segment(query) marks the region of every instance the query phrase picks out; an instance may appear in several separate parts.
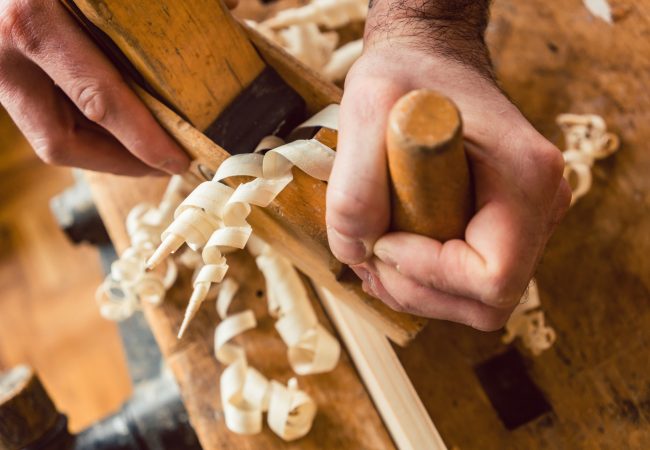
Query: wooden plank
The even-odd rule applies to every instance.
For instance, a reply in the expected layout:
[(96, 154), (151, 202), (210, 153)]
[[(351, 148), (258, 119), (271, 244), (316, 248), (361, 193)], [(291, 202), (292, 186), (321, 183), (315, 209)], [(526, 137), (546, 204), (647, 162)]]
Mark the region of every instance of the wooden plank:
[[(182, 340), (176, 340), (176, 334), (182, 320), (190, 288), (189, 274), (184, 274), (160, 307), (145, 306), (145, 314), (167, 363), (179, 384), (182, 396), (194, 428), (204, 449), (236, 448), (241, 449), (277, 448), (300, 449), (348, 448), (390, 449), (394, 446), (346, 352), (342, 351), (342, 358), (335, 370), (327, 374), (299, 377), (299, 385), (313, 396), (319, 409), (312, 431), (304, 438), (292, 443), (284, 443), (265, 426), (264, 431), (257, 436), (239, 436), (226, 429), (223, 419), (219, 393), (219, 376), (223, 368), (213, 355), (213, 332), (218, 320), (213, 302), (204, 303)], [(264, 281), (252, 258), (245, 251), (229, 255), (230, 273), (243, 286), (232, 306), (237, 309), (252, 308), (260, 325), (243, 335), (240, 341), (246, 349), (250, 363), (267, 376), (286, 382), (293, 374), (287, 361), (286, 348), (273, 328), (272, 321), (265, 310)], [(130, 209), (139, 201), (158, 201), (164, 189), (165, 179), (133, 179), (103, 174), (87, 174), (100, 211), (119, 251), (127, 247), (129, 243), (123, 220)], [(320, 321), (329, 329), (334, 330), (314, 295), (312, 299)]]
[(347, 304), (322, 287), (314, 286), (320, 299), (340, 334), (374, 402), (398, 448), (402, 450), (417, 450), (422, 449), (443, 450), (447, 448), (429, 416), (405, 371), (386, 337), (347, 306)]

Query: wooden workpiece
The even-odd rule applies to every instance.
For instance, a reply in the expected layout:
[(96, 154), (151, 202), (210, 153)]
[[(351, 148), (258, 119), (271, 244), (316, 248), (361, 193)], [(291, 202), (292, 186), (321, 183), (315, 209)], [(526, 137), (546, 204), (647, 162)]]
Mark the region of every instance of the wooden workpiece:
[[(188, 130), (189, 126), (181, 123), (184, 119), (197, 130), (208, 134), (231, 105), (232, 98), (253, 86), (262, 91), (265, 86), (256, 85), (267, 71), (264, 66), (272, 67), (305, 101), (308, 114), (313, 114), (331, 103), (340, 103), (341, 91), (332, 84), (323, 81), (307, 68), (247, 27), (242, 27), (224, 11), (224, 5), (216, 0), (199, 0), (177, 4), (173, 2), (147, 1), (145, 7), (134, 7), (127, 2), (106, 3), (93, 0), (78, 0), (71, 8), (92, 33), (93, 24), (109, 37), (144, 78), (145, 86), (138, 91), (158, 119), (182, 145), (186, 134), (193, 134), (204, 143), (184, 147), (196, 160), (190, 171), (203, 180), (228, 154), (223, 148), (213, 145)], [(325, 226), (325, 184), (294, 168), (294, 179), (263, 213), (257, 210), (249, 217), (253, 228), (259, 230), (274, 228), (274, 232), (262, 237), (282, 250), (300, 269), (332, 290), (370, 320), (394, 341), (402, 345), (410, 341), (426, 323), (423, 319), (397, 312), (363, 292), (357, 279), (351, 280), (344, 286), (336, 281), (342, 267), (329, 251)], [(96, 30), (93, 35), (109, 54), (116, 54)], [(224, 87), (204, 92), (205, 85), (215, 86), (223, 83)], [(203, 61), (220, 60), (220, 64), (199, 64)], [(221, 12), (206, 14), (200, 13), (211, 8)], [(129, 66), (122, 63), (122, 70), (130, 74)], [(179, 115), (170, 119), (169, 108)], [(276, 109), (286, 99), (276, 99)], [(268, 222), (267, 213), (277, 224)], [(233, 30), (232, 35), (224, 36), (227, 30)], [(236, 184), (245, 180), (227, 180)], [(195, 54), (198, 47), (205, 53)], [(234, 45), (223, 45), (224, 40)], [(123, 61), (118, 55), (114, 60)]]
[[(511, 431), (503, 426), (478, 380), (473, 367), (508, 350), (500, 341), (501, 332), (483, 333), (448, 323), (433, 321), (408, 348), (395, 350), (448, 448), (475, 449), (533, 449), (650, 448), (650, 236), (650, 177), (649, 128), (650, 42), (643, 37), (650, 24), (650, 2), (609, 1), (616, 7), (616, 23), (610, 26), (591, 15), (580, 2), (532, 0), (528, 2), (496, 0), (487, 38), (503, 88), (543, 134), (561, 147), (561, 133), (554, 121), (559, 112), (599, 113), (622, 139), (621, 152), (595, 165), (592, 191), (574, 206), (551, 241), (537, 274), (543, 309), (559, 337), (554, 347), (534, 359), (515, 343), (524, 360), (526, 370), (553, 410)], [(219, 366), (211, 354), (214, 314), (211, 303), (204, 305), (185, 340), (178, 342), (174, 339), (184, 306), (184, 297), (170, 296), (171, 301), (158, 308), (146, 307), (146, 315), (177, 379), (196, 430), (206, 448), (254, 446), (264, 441), (271, 448), (287, 446), (274, 436), (243, 438), (230, 434), (213, 413), (221, 408), (217, 400)], [(368, 444), (366, 448), (390, 448), (384, 428), (378, 424), (357, 378), (351, 383), (338, 383), (334, 373), (315, 377), (339, 386), (323, 394), (346, 403), (361, 391), (364, 403), (349, 403), (341, 418), (354, 409), (353, 422), (329, 429), (324, 437), (319, 426), (336, 418), (339, 410), (319, 397), (319, 412), (313, 433), (340, 449), (354, 441)], [(122, 220), (130, 205), (145, 198), (156, 199), (161, 190), (152, 193), (152, 180), (131, 180), (96, 174), (93, 179), (99, 207), (117, 243), (126, 243)], [(249, 348), (250, 357), (264, 370), (269, 366), (260, 360), (266, 351)], [(317, 437), (313, 434), (295, 443), (295, 447), (314, 445)], [(304, 384), (312, 395), (317, 385)], [(273, 339), (270, 329), (264, 339)], [(350, 367), (347, 358), (340, 364)]]

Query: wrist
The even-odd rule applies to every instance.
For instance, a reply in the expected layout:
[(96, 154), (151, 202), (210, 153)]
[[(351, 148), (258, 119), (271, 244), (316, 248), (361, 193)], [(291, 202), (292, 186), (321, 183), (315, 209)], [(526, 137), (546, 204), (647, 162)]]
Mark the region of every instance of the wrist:
[(377, 47), (393, 47), (397, 49), (408, 48), (460, 63), (473, 68), (488, 78), (493, 78), (489, 54), (483, 38), (488, 19), (489, 0), (371, 0), (365, 28), (364, 39), (365, 48), (370, 49)]

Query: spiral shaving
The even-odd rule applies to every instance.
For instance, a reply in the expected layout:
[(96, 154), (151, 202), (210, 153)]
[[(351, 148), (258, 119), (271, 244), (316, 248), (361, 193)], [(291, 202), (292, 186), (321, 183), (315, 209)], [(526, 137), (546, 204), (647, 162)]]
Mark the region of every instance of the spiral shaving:
[(132, 245), (124, 251), (118, 260), (112, 263), (110, 273), (98, 288), (96, 296), (101, 315), (107, 319), (117, 321), (126, 319), (139, 309), (143, 301), (156, 305), (161, 303), (167, 290), (176, 281), (177, 269), (172, 259), (155, 271), (146, 271), (146, 262), (160, 243), (160, 233), (172, 220), (172, 213), (182, 200), (182, 190), (184, 182), (179, 176), (173, 176), (159, 206), (143, 203), (134, 207), (127, 216), (126, 227)]
[(571, 185), (572, 193), (571, 205), (572, 205), (590, 190), (592, 183), (592, 176), (591, 169), (594, 164), (595, 160), (602, 159), (614, 153), (619, 147), (619, 139), (615, 134), (607, 132), (606, 124), (602, 117), (595, 115), (560, 114), (556, 120), (565, 136), (566, 149), (563, 153), (565, 164), (564, 176)]
[[(222, 375), (220, 382), (221, 399), (226, 425), (230, 430), (239, 434), (256, 434), (262, 430), (263, 412), (268, 412), (267, 422), (272, 431), (286, 441), (298, 439), (310, 431), (316, 413), (316, 404), (308, 394), (298, 388), (297, 379), (291, 378), (286, 386), (274, 380), (268, 380), (258, 371), (248, 365), (244, 349), (231, 341), (235, 337), (257, 326), (255, 317), (251, 309), (229, 315), (228, 309), (238, 289), (238, 283), (227, 277), (221, 285), (217, 300), (217, 311), (221, 321), (215, 331), (215, 354), (218, 361), (227, 366)], [(294, 372), (304, 375), (330, 371), (336, 366), (340, 353), (340, 346), (337, 340), (319, 324), (309, 301), (305, 287), (292, 265), (259, 239), (254, 239), (250, 248), (257, 256), (256, 260), (264, 275), (267, 283), (268, 309), (272, 316), (279, 318), (276, 328), (289, 348), (289, 359)]]
[(260, 23), (245, 21), (252, 27), (306, 65), (331, 81), (341, 82), (356, 59), (362, 54), (363, 40), (359, 39), (339, 46), (339, 34), (335, 31), (353, 22), (364, 22), (368, 12), (368, 3), (364, 0), (313, 0), (307, 4), (296, 8), (291, 8), (280, 11), (274, 16)]
[[(557, 122), (564, 133), (566, 149), (563, 153), (565, 163), (564, 176), (570, 184), (572, 191), (571, 206), (588, 192), (592, 184), (592, 176), (591, 169), (595, 161), (606, 157), (618, 150), (620, 142), (618, 136), (607, 131), (606, 124), (602, 117), (595, 115), (562, 114), (557, 117)], [(516, 308), (505, 326), (506, 332), (502, 339), (503, 343), (510, 343), (517, 337), (521, 338), (523, 345), (531, 351), (534, 355), (538, 355), (552, 346), (556, 339), (556, 334), (553, 328), (546, 324), (545, 315), (541, 308), (540, 297), (536, 283), (533, 278), (519, 306)]]
[[(227, 273), (228, 267), (224, 253), (245, 247), (252, 230), (247, 220), (252, 205), (267, 207), (275, 198), (293, 179), (292, 168), (296, 166), (312, 177), (325, 181), (329, 178), (335, 154), (333, 150), (314, 139), (296, 141), (286, 144), (279, 138), (271, 136), (262, 140), (253, 154), (232, 155), (221, 164), (212, 180), (201, 184), (181, 203), (174, 213), (174, 221), (162, 234), (162, 243), (146, 263), (152, 269), (185, 243), (194, 250), (202, 249), (202, 257), (205, 265), (201, 268), (193, 283), (194, 290), (190, 299), (184, 320), (179, 332), (179, 338), (183, 335), (189, 323), (206, 297), (212, 283), (220, 283)], [(331, 105), (297, 128), (319, 125), (337, 129), (338, 105)], [(221, 181), (234, 176), (254, 177), (252, 181), (239, 185), (235, 190)]]
[(505, 327), (506, 332), (501, 341), (507, 344), (513, 341), (516, 337), (520, 337), (524, 346), (530, 350), (533, 355), (538, 355), (552, 346), (556, 339), (556, 335), (555, 330), (546, 324), (544, 312), (540, 309), (541, 305), (539, 293), (536, 282), (533, 278), (530, 283), (526, 293), (517, 307), (513, 312)]

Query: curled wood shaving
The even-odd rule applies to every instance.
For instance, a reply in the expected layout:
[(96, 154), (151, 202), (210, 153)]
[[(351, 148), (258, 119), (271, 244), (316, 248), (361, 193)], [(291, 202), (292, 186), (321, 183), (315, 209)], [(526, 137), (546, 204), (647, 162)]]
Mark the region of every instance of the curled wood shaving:
[(613, 24), (613, 20), (612, 11), (608, 1), (606, 0), (583, 0), (584, 5), (588, 9), (590, 13), (608, 23)]
[[(228, 366), (223, 372), (220, 382), (221, 396), (226, 425), (231, 431), (241, 434), (255, 434), (261, 431), (264, 411), (268, 411), (267, 421), (269, 426), (278, 436), (287, 441), (298, 439), (308, 433), (311, 428), (316, 412), (316, 404), (308, 394), (299, 389), (296, 378), (291, 378), (286, 386), (274, 380), (269, 381), (259, 372), (248, 365), (244, 349), (231, 341), (235, 337), (256, 326), (255, 314), (249, 309), (229, 316), (228, 309), (238, 289), (238, 283), (227, 277), (221, 285), (216, 305), (218, 314), (222, 320), (215, 330), (215, 355), (220, 362)], [(294, 267), (259, 239), (252, 239), (249, 249), (257, 255), (256, 260), (266, 279), (269, 314), (278, 319), (276, 327), (283, 341), (287, 344), (290, 364), (296, 373), (304, 375), (330, 371), (336, 366), (340, 353), (340, 346), (337, 340), (319, 324), (309, 301), (305, 287)]]
[[(220, 283), (228, 270), (225, 252), (244, 248), (252, 230), (246, 219), (251, 210), (251, 205), (266, 207), (293, 180), (292, 169), (295, 165), (313, 178), (326, 181), (329, 177), (335, 154), (333, 150), (314, 139), (300, 140), (277, 146), (282, 141), (275, 137), (269, 137), (259, 144), (257, 151), (263, 151), (273, 147), (264, 154), (259, 153), (232, 155), (220, 165), (212, 181), (202, 183), (181, 203), (174, 213), (174, 220), (162, 234), (162, 242), (147, 262), (148, 268), (154, 268), (184, 243), (194, 250), (202, 248), (202, 257), (205, 264), (198, 273), (193, 283), (194, 287), (179, 334), (180, 339), (201, 304), (205, 299), (212, 283)], [(297, 128), (319, 124), (335, 129), (338, 115), (338, 105), (331, 105)], [(255, 177), (252, 181), (239, 185), (235, 190), (221, 182), (232, 176), (244, 176)]]
[[(571, 185), (572, 193), (571, 206), (588, 192), (592, 184), (591, 168), (596, 160), (604, 158), (612, 154), (618, 150), (620, 143), (619, 139), (615, 134), (608, 132), (604, 119), (597, 115), (560, 114), (556, 119), (565, 136), (566, 149), (563, 153), (565, 164), (564, 176)], [(556, 332), (545, 323), (545, 316), (541, 308), (539, 293), (534, 278), (529, 285), (528, 289), (520, 304), (514, 311), (506, 325), (506, 333), (502, 338), (504, 343), (510, 343), (517, 337), (521, 338), (525, 347), (529, 348), (534, 355), (538, 355), (552, 346), (556, 339)]]
[(110, 320), (120, 321), (130, 317), (141, 305), (142, 301), (157, 305), (163, 301), (166, 291), (176, 281), (177, 269), (174, 261), (170, 260), (155, 271), (147, 271), (145, 263), (160, 243), (160, 232), (172, 221), (172, 213), (181, 201), (184, 182), (178, 175), (171, 179), (160, 205), (156, 206), (149, 204), (137, 204), (127, 216), (126, 227), (132, 245), (124, 251), (118, 260), (112, 263), (110, 273), (96, 291), (96, 298), (102, 316)]
[[(337, 340), (319, 323), (310, 301), (306, 287), (292, 264), (268, 245), (264, 244), (261, 250), (250, 250), (257, 255), (256, 262), (266, 279), (269, 314), (278, 319), (275, 327), (283, 341), (288, 346), (288, 358), (291, 366), (295, 373), (302, 375), (321, 373), (330, 371), (336, 366), (340, 353), (340, 346)], [(260, 239), (256, 237), (253, 242)]]
[(365, 21), (368, 9), (366, 0), (314, 0), (310, 4), (297, 8), (292, 8), (281, 11), (275, 16), (259, 24), (253, 21), (246, 21), (250, 26), (256, 29), (267, 38), (283, 48), (289, 53), (311, 68), (319, 72), (327, 79), (333, 81), (342, 81), (355, 60), (360, 56), (363, 46), (363, 39), (346, 44), (337, 49), (338, 41), (338, 34), (331, 30), (342, 27), (354, 21)]
[(274, 29), (285, 28), (292, 25), (305, 24), (313, 24), (331, 29), (338, 28), (354, 21), (360, 21), (365, 20), (368, 12), (368, 4), (363, 0), (313, 0), (312, 2), (304, 6), (297, 8), (291, 8), (280, 11), (273, 17), (263, 22), (263, 26), (270, 29)]
[(529, 349), (533, 355), (538, 355), (552, 346), (556, 339), (556, 334), (553, 328), (546, 325), (544, 313), (540, 310), (541, 305), (538, 288), (534, 278), (530, 283), (527, 290), (519, 304), (512, 314), (505, 327), (506, 333), (502, 338), (502, 342), (509, 343), (513, 341), (516, 337), (520, 337), (525, 347)]
[(618, 150), (620, 142), (616, 135), (608, 132), (605, 122), (600, 116), (594, 115), (560, 114), (556, 120), (565, 135), (566, 149), (563, 153), (565, 164), (564, 176), (570, 184), (572, 189), (572, 205), (580, 198), (586, 194), (592, 185), (592, 179), (591, 168), (596, 160), (605, 158)]
[(348, 43), (340, 47), (333, 52), (329, 60), (323, 67), (321, 71), (325, 78), (332, 81), (337, 81), (344, 80), (349, 70), (357, 59), (361, 56), (363, 49), (363, 39), (359, 39)]

